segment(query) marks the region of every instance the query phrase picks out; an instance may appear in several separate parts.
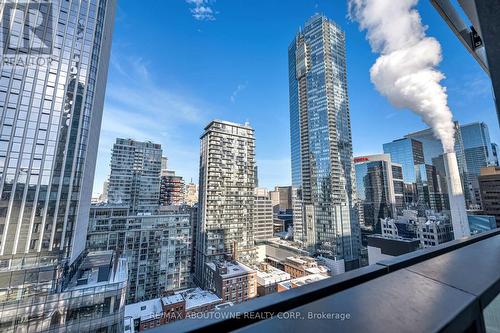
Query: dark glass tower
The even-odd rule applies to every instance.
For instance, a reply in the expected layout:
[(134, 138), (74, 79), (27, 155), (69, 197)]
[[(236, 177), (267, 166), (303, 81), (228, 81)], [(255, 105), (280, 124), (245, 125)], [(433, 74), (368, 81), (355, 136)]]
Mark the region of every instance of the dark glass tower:
[(352, 144), (346, 72), (345, 47), (345, 34), (338, 25), (321, 15), (315, 15), (307, 21), (303, 29), (296, 36), (289, 48), (289, 76), (292, 176), (292, 185), (301, 189), (303, 203), (306, 210), (314, 212), (314, 250), (326, 256), (355, 262), (358, 258), (359, 230), (356, 211), (354, 207), (354, 167), (352, 161)]

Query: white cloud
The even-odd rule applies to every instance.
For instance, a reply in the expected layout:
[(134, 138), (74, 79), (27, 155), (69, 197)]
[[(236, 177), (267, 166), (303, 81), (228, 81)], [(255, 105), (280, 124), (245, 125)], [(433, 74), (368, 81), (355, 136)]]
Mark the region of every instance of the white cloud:
[(213, 21), (217, 18), (215, 18), (216, 13), (212, 7), (211, 8), (210, 4), (215, 2), (215, 0), (186, 0), (187, 4), (194, 5), (194, 7), (190, 9), (190, 11), (192, 15), (196, 20), (203, 21)]
[(239, 93), (245, 89), (246, 89), (247, 84), (246, 83), (244, 84), (238, 84), (238, 85), (231, 95), (230, 97), (230, 101), (234, 104)]

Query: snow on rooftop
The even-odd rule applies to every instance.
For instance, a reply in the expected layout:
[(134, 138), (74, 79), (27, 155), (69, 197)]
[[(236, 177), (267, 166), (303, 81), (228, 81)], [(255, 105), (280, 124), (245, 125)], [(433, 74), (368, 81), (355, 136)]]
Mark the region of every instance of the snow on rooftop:
[(183, 302), (183, 298), (181, 295), (175, 294), (173, 295), (172, 295), (161, 298), (162, 302), (166, 305), (170, 305), (178, 303)]
[(159, 298), (156, 299), (125, 305), (125, 317), (131, 317), (135, 319), (147, 320), (159, 316), (163, 315), (163, 308)]
[(202, 289), (198, 287), (176, 292), (176, 295), (182, 296), (186, 303), (185, 307), (187, 312), (191, 309), (207, 305), (214, 303), (218, 303), (223, 300), (213, 293)]
[(234, 261), (225, 261), (221, 262), (217, 262), (217, 263), (210, 262), (206, 264), (214, 271), (216, 271), (217, 266), (227, 269), (227, 273), (223, 274), (220, 274), (222, 278), (227, 278), (235, 276), (244, 275), (246, 274), (255, 272), (256, 271), (247, 266), (241, 263)]

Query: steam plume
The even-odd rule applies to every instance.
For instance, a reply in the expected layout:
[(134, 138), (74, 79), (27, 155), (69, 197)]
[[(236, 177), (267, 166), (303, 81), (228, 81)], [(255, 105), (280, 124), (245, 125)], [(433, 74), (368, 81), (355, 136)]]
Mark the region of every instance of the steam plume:
[(367, 30), (367, 37), (374, 52), (380, 53), (380, 56), (370, 70), (371, 79), (377, 90), (388, 99), (396, 108), (407, 108), (418, 114), (427, 125), (432, 128), (435, 136), (441, 140), (445, 152), (454, 152), (454, 126), (451, 112), (447, 104), (446, 88), (439, 84), (445, 76), (435, 68), (442, 60), (440, 44), (436, 39), (425, 35), (426, 28), (422, 24), (418, 11), (414, 8), (419, 0), (349, 0), (349, 7), (350, 17), (358, 21), (362, 30)]

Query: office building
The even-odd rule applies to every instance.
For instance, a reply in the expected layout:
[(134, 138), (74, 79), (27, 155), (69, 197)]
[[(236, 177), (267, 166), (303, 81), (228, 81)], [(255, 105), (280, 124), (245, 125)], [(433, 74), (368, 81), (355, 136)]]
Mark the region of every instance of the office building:
[[(360, 205), (360, 222), (364, 228), (368, 228), (378, 233), (380, 232), (380, 218), (394, 217), (396, 210), (396, 204), (395, 185), (393, 177), (393, 170), (390, 155), (386, 154), (381, 155), (376, 155), (357, 157), (354, 159), (356, 174), (356, 187), (357, 195)], [(402, 188), (397, 188), (401, 190), (402, 196)]]
[[(415, 139), (421, 142), (423, 146), (423, 152), (425, 164), (435, 166), (441, 182), (441, 189), (443, 193), (448, 193), (446, 182), (446, 177), (443, 156), (444, 152), (441, 141), (435, 137), (433, 130), (429, 128), (427, 129), (405, 135), (405, 138)], [(472, 189), (472, 184), (469, 175), (465, 156), (464, 147), (460, 126), (457, 121), (455, 124), (455, 150), (460, 177), (467, 206), (472, 208), (476, 203), (474, 197), (474, 193)]]
[(493, 166), (500, 166), (499, 154), (500, 152), (498, 144), (494, 143), (492, 143), (493, 162)]
[(359, 227), (354, 199), (354, 166), (352, 162), (352, 142), (348, 96), (347, 91), (347, 76), (345, 46), (345, 34), (339, 26), (324, 16), (318, 14), (310, 18), (291, 43), (288, 50), (292, 176), (292, 186), (301, 189), (304, 209), (314, 222), (313, 244), (315, 252), (331, 257), (344, 258), (349, 267), (358, 267), (359, 243)]
[(150, 213), (154, 212), (158, 209), (160, 190), (161, 158), (162, 154), (161, 145), (150, 142), (141, 142), (130, 139), (125, 139), (117, 138), (112, 150), (111, 165), (111, 172), (109, 181), (108, 202), (112, 204), (128, 205), (132, 213)]
[(162, 156), (161, 159), (161, 174), (162, 176), (167, 174), (169, 170), (168, 169), (168, 158), (164, 156)]
[(116, 250), (128, 259), (129, 271), (127, 298), (127, 303), (133, 303), (158, 297), (167, 291), (183, 289), (190, 286), (190, 277), (192, 254), (191, 242), (192, 232), (189, 212), (162, 212), (162, 215), (128, 215), (128, 205), (100, 205), (91, 206), (88, 239), (88, 248), (95, 251), (100, 250)]
[(444, 207), (444, 199), (441, 186), (443, 184), (434, 166), (425, 163), (424, 152), (424, 145), (419, 141), (412, 138), (402, 138), (383, 145), (384, 153), (390, 155), (391, 161), (400, 164), (402, 172), (404, 200), (403, 209), (417, 209), (423, 217), (425, 210), (443, 211)]
[[(69, 271), (77, 271), (79, 262), (85, 255), (84, 250), (105, 92), (114, 19), (115, 1), (55, 1), (37, 2), (39, 17), (37, 31), (47, 28), (55, 28), (51, 35), (47, 34), (44, 47), (25, 49), (12, 44), (6, 52), (19, 59), (28, 56), (36, 59), (48, 56), (52, 59), (50, 67), (47, 62), (31, 63), (25, 66), (18, 63), (2, 63), (0, 70), (0, 203), (0, 325), (2, 332), (36, 331), (50, 328), (59, 330), (66, 326), (74, 328), (81, 324), (81, 331), (89, 331), (94, 328), (109, 331), (122, 327), (122, 322), (104, 321), (100, 327), (93, 322), (71, 317), (61, 305), (71, 303), (71, 286), (62, 284), (71, 277)], [(37, 42), (35, 33), (26, 33), (20, 37), (20, 31), (31, 31), (33, 20), (32, 2), (14, 0), (0, 3), (3, 27), (3, 41), (21, 40), (24, 44)], [(77, 19), (86, 23), (84, 29), (75, 29)], [(102, 293), (95, 297), (95, 306), (102, 304)], [(51, 322), (51, 313), (55, 314)]]
[(489, 215), (474, 215), (468, 214), (468, 219), (471, 235), (472, 235), (492, 230), (497, 228), (497, 225), (495, 216)]
[(99, 198), (99, 202), (103, 203), (107, 203), (108, 199), (109, 187), (109, 179), (106, 179), (103, 183), (102, 193), (100, 194)]
[(238, 259), (244, 262), (251, 262), (254, 250), (254, 234), (253, 226), (254, 222), (255, 156), (255, 142), (254, 131), (248, 124), (242, 125), (224, 121), (214, 120), (207, 125), (201, 139), (199, 187), (200, 192), (198, 206), (199, 217), (197, 227), (195, 281), (200, 286), (206, 287), (206, 264), (212, 261), (225, 259), (226, 255), (231, 255), (234, 260)]
[(246, 301), (257, 296), (257, 290), (256, 271), (245, 265), (235, 261), (220, 260), (206, 263), (207, 281), (207, 289), (214, 292), (225, 302), (231, 302), (235, 304)]
[(160, 194), (160, 205), (164, 206), (168, 206), (172, 205), (177, 206), (181, 205), (185, 203), (185, 185), (184, 180), (182, 177), (175, 174), (175, 171), (163, 170), (161, 175)]
[(483, 212), (488, 215), (491, 215), (496, 217), (497, 226), (500, 227), (500, 167), (488, 167), (486, 168), (482, 168), (480, 172), (479, 181), (480, 192), (482, 207)]
[(463, 141), (465, 156), (470, 179), (475, 197), (476, 203), (480, 204), (481, 202), (478, 179), (481, 168), (495, 165), (495, 161), (487, 124), (480, 122), (470, 124), (461, 126), (461, 133)]
[(253, 231), (254, 229), (254, 240), (256, 241), (269, 239), (273, 237), (273, 209), (271, 200), (269, 197), (269, 191), (264, 188), (256, 188), (255, 191), (254, 216)]

